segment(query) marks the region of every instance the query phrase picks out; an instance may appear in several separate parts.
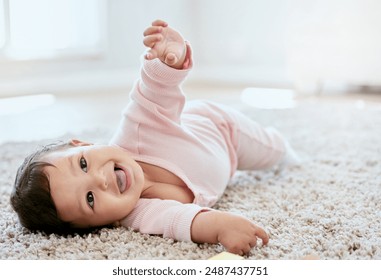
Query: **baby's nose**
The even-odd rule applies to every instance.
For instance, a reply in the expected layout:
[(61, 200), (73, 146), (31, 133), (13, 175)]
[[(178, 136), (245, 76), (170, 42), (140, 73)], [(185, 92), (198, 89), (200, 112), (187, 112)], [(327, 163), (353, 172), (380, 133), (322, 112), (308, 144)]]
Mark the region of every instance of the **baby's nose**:
[(104, 190), (106, 190), (108, 187), (107, 179), (104, 173), (105, 172), (99, 171), (95, 174), (96, 186)]

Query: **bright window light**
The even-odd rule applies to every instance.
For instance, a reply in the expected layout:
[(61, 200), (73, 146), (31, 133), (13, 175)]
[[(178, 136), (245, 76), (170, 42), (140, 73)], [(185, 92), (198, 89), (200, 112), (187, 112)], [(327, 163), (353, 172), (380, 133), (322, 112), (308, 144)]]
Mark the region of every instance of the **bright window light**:
[(241, 95), (241, 99), (244, 103), (256, 108), (265, 109), (284, 109), (291, 108), (295, 107), (294, 91), (285, 89), (265, 88), (245, 88)]
[(72, 53), (79, 50), (99, 48), (101, 39), (100, 0), (27, 0), (13, 0), (9, 2), (10, 33), (9, 50), (9, 55), (16, 58), (34, 58), (50, 56), (67, 52)]
[(0, 115), (10, 115), (23, 113), (43, 107), (51, 105), (55, 102), (55, 97), (50, 94), (38, 94), (40, 95), (23, 96), (7, 98), (0, 98)]

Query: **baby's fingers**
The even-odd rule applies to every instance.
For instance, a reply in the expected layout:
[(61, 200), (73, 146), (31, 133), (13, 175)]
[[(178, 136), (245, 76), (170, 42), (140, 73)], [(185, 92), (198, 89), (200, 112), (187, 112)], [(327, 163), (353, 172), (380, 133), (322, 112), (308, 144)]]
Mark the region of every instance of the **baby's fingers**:
[(267, 233), (262, 228), (258, 227), (256, 227), (255, 232), (256, 236), (260, 238), (261, 240), (262, 238), (262, 243), (263, 245), (267, 245), (269, 241), (269, 237)]
[(144, 37), (145, 36), (156, 34), (162, 32), (163, 28), (164, 27), (158, 26), (151, 26), (147, 28), (143, 33)]
[(237, 255), (241, 255), (242, 256), (247, 254), (250, 253), (252, 247), (247, 243), (238, 243), (236, 244), (232, 244), (232, 246), (225, 247), (225, 249), (229, 252)]
[(162, 20), (158, 19), (156, 20), (153, 22), (152, 21), (152, 26), (158, 26), (167, 27), (168, 25), (168, 23)]
[(144, 45), (150, 48), (153, 48), (156, 43), (161, 41), (162, 39), (162, 35), (160, 34), (153, 34), (155, 35), (151, 35), (144, 37), (143, 41)]
[(150, 51), (149, 49), (145, 55), (145, 57), (147, 60), (151, 60), (157, 58), (157, 53), (154, 49), (150, 49)]

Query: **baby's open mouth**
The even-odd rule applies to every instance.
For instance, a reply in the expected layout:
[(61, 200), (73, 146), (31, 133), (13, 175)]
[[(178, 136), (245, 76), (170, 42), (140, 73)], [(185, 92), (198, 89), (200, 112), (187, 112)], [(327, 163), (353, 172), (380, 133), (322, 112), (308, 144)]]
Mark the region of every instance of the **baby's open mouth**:
[(120, 193), (122, 193), (126, 190), (127, 182), (127, 177), (125, 171), (121, 168), (117, 166), (115, 166), (114, 169), (114, 171), (116, 175), (116, 179), (117, 183)]

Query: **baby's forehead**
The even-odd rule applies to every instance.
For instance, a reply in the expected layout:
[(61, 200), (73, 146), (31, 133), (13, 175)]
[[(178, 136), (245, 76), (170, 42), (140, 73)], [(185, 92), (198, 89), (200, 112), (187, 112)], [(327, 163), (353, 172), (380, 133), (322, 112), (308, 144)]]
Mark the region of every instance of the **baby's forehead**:
[[(62, 180), (66, 180), (68, 175), (72, 172), (73, 168), (75, 165), (75, 159), (78, 152), (70, 148), (71, 149), (66, 149), (52, 152), (46, 155), (42, 160), (50, 165), (45, 167), (45, 172), (48, 174), (49, 178), (55, 177), (56, 178), (60, 177)], [(61, 178), (63, 176), (65, 178)]]
[(41, 160), (51, 162), (51, 161), (55, 161), (73, 156), (81, 152), (79, 149), (75, 149), (79, 147), (67, 146), (66, 146), (57, 150), (49, 152), (42, 157)]

